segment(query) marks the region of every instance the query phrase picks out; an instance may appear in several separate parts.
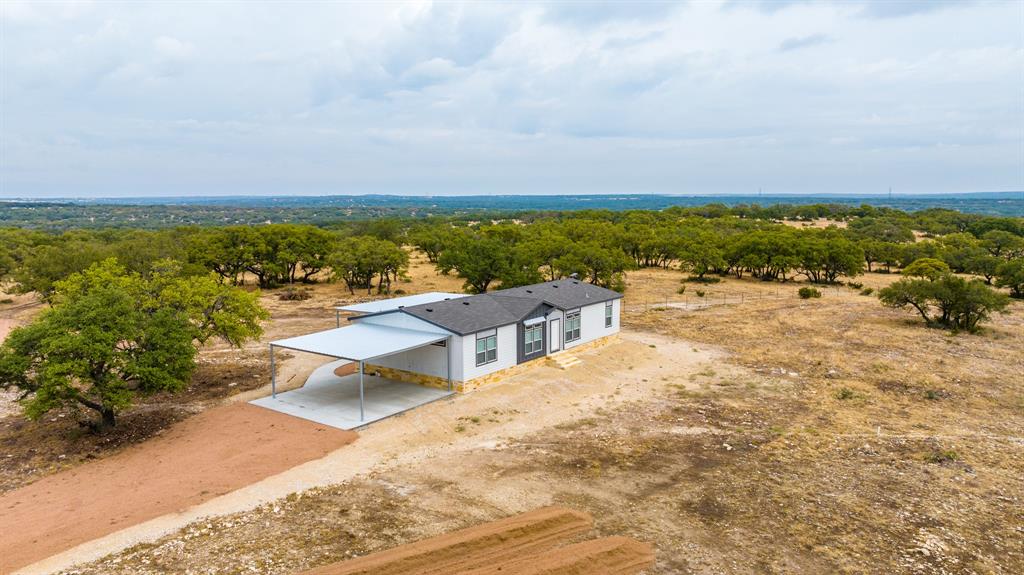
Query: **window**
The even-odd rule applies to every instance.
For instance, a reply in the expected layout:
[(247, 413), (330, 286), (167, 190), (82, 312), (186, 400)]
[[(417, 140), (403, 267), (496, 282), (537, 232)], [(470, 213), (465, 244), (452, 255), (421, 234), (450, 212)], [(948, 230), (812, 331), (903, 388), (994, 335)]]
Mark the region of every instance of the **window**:
[(607, 328), (612, 327), (613, 323), (613, 302), (610, 301), (605, 304), (605, 327)]
[(568, 342), (574, 341), (580, 339), (580, 310), (565, 313), (565, 341)]
[(528, 355), (542, 351), (543, 347), (543, 332), (544, 324), (539, 324), (530, 327), (526, 327), (524, 331), (524, 355)]
[(476, 340), (476, 365), (479, 366), (496, 361), (496, 333), (494, 331), (489, 335), (482, 335), (478, 334)]

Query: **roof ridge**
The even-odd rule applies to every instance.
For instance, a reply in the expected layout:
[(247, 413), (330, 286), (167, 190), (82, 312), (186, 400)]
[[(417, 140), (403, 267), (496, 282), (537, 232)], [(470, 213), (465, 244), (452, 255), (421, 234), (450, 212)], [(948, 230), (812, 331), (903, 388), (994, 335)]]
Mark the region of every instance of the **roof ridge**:
[[(482, 295), (488, 295), (493, 297), (510, 298), (514, 299), (533, 300), (540, 300), (541, 298), (537, 296), (523, 296), (507, 294), (503, 294), (498, 291), (493, 292), (486, 294), (479, 294)], [(513, 288), (506, 288), (509, 289), (515, 289)]]

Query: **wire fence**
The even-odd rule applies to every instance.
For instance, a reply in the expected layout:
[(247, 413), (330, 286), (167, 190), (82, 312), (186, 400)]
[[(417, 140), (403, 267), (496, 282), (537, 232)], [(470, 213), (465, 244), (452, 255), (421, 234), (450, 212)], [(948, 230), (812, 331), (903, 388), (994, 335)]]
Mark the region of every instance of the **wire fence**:
[[(804, 286), (779, 286), (773, 289), (758, 290), (749, 292), (721, 291), (715, 291), (704, 289), (687, 289), (685, 293), (659, 298), (648, 297), (643, 299), (642, 303), (627, 306), (627, 310), (635, 312), (662, 309), (666, 308), (691, 310), (704, 309), (714, 306), (736, 304), (770, 300), (786, 300), (801, 299), (797, 289)], [(853, 290), (829, 286), (812, 286), (820, 293), (822, 298), (847, 298), (857, 296), (858, 292)]]

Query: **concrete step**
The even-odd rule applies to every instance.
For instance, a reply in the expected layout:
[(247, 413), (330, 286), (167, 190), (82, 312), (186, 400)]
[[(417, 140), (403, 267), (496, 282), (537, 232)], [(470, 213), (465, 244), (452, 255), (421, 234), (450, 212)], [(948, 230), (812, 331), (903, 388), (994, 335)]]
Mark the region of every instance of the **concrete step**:
[(564, 370), (583, 363), (577, 356), (565, 353), (562, 353), (549, 358), (554, 365), (554, 366)]

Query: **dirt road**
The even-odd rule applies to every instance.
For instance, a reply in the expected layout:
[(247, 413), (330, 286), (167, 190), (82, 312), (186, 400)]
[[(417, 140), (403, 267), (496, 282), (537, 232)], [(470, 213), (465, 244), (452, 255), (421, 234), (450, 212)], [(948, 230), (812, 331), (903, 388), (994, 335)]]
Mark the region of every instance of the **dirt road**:
[(108, 458), (53, 475), (0, 497), (0, 573), (6, 573), (77, 545), (158, 516), (182, 510), (313, 459), (318, 458), (357, 438), (355, 433), (338, 430), (249, 405), (239, 404), (212, 409), (173, 426), (162, 436)]

